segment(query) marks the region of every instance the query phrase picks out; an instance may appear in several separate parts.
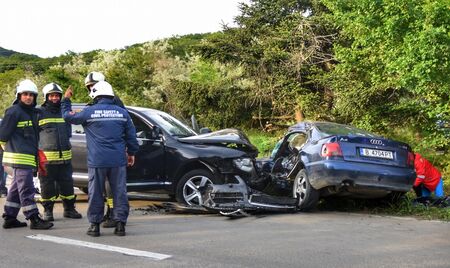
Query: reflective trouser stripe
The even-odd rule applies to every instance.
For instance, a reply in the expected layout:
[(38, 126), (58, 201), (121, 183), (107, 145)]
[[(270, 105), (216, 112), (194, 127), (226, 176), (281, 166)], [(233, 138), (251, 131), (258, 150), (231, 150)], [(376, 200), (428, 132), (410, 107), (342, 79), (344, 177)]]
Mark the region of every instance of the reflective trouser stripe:
[(35, 157), (34, 155), (17, 153), (9, 152), (4, 152), (3, 159), (3, 163), (16, 164), (26, 165), (36, 167)]
[(40, 120), (39, 121), (39, 126), (40, 126), (50, 123), (65, 123), (64, 119), (62, 118), (48, 118)]
[(107, 205), (111, 208), (113, 208), (113, 198), (107, 198), (106, 201)]
[(68, 160), (72, 159), (72, 152), (71, 150), (68, 150), (60, 152), (58, 151), (44, 151), (47, 161), (57, 161)]
[(37, 208), (36, 204), (32, 204), (27, 206), (22, 207), (23, 211), (29, 211), (34, 209), (38, 209)]
[(20, 206), (21, 208), (20, 203), (10, 202), (12, 201), (6, 201), (5, 204), (5, 206), (16, 208), (20, 208)]
[(49, 202), (47, 201), (55, 202), (57, 198), (57, 196), (53, 196), (53, 197), (45, 199), (46, 198), (40, 198), (39, 200), (42, 202)]
[(63, 200), (71, 200), (75, 198), (75, 195), (71, 195), (67, 196), (59, 195), (59, 197)]

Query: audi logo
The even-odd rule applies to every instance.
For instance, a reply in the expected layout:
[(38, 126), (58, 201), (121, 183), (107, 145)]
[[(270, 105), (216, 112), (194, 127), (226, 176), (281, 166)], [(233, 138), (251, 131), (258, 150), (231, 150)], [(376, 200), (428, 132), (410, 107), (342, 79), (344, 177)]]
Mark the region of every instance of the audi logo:
[(382, 140), (372, 139), (370, 139), (370, 143), (376, 145), (383, 145)]

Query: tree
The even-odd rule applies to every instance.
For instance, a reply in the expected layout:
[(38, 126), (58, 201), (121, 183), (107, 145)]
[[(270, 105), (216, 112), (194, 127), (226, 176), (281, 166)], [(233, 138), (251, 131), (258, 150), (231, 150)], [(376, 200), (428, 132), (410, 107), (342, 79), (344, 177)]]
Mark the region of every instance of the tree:
[(244, 3), (240, 5), (241, 14), (236, 17), (237, 28), (225, 27), (223, 33), (217, 33), (207, 38), (206, 42), (200, 47), (199, 52), (205, 57), (227, 63), (237, 64), (243, 66), (249, 79), (254, 80), (254, 86), (248, 93), (247, 98), (253, 105), (258, 116), (294, 115), (295, 110), (302, 112), (309, 118), (330, 117), (330, 112), (333, 102), (333, 94), (321, 80), (321, 74), (329, 69), (332, 62), (332, 57), (330, 53), (333, 32), (326, 29), (318, 18), (323, 11), (321, 5), (316, 1), (274, 0), (253, 0), (248, 4)]
[(410, 127), (423, 136), (422, 142), (426, 142), (428, 146), (441, 146), (449, 143), (436, 127), (436, 122), (439, 118), (445, 120), (450, 120), (449, 94), (450, 90), (450, 78), (448, 74), (450, 67), (450, 16), (448, 0), (390, 0), (376, 1), (370, 0), (350, 1), (322, 0), (331, 13), (328, 18), (340, 29), (339, 39), (334, 44), (335, 57), (339, 63), (328, 78), (336, 94), (336, 109), (348, 120), (366, 128), (387, 132), (398, 127)]

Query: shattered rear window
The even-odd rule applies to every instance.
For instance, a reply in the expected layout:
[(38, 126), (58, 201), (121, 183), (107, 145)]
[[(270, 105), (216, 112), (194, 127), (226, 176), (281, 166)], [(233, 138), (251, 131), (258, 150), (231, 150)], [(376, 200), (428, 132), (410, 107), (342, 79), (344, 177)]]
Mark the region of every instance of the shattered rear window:
[(316, 123), (316, 126), (319, 131), (325, 136), (339, 135), (346, 136), (353, 136), (374, 137), (380, 137), (377, 135), (369, 132), (352, 126), (333, 123)]

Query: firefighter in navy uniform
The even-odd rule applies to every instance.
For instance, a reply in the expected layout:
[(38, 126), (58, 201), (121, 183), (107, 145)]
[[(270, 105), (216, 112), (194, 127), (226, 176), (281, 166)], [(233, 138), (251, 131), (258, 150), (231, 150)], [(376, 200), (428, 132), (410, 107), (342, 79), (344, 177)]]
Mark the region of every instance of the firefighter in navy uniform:
[[(109, 183), (105, 183), (105, 202), (107, 210), (103, 218), (103, 222), (102, 226), (105, 228), (112, 228), (116, 227), (116, 221), (113, 220), (113, 199), (111, 189)], [(105, 76), (99, 72), (93, 71), (88, 74), (85, 78), (85, 85), (89, 93), (95, 84), (100, 81), (105, 81)], [(118, 96), (114, 96), (114, 103), (122, 108), (125, 108), (123, 103)], [(93, 100), (93, 104), (95, 104), (96, 100)]]
[(30, 229), (50, 229), (54, 224), (43, 220), (39, 217), (39, 211), (34, 200), (35, 190), (33, 182), (33, 175), (37, 167), (38, 143), (38, 112), (35, 108), (38, 91), (36, 86), (32, 81), (27, 79), (20, 82), (16, 90), (16, 99), (12, 106), (6, 110), (5, 115), (0, 126), (0, 144), (4, 148), (3, 161), (3, 165), (13, 167), (13, 179), (4, 207), (4, 212), (3, 216), (4, 220), (3, 228), (7, 229), (27, 226), (26, 222), (21, 222), (17, 220), (17, 216), (21, 207), (25, 216), (30, 222)]
[(45, 163), (39, 173), (39, 177), (41, 189), (41, 202), (44, 208), (44, 220), (49, 221), (54, 221), (53, 210), (54, 204), (58, 197), (62, 200), (64, 211), (63, 216), (66, 218), (80, 219), (82, 215), (76, 211), (75, 206), (76, 197), (74, 193), (71, 162), (72, 156), (70, 140), (71, 134), (71, 125), (62, 119), (61, 106), (61, 101), (63, 92), (60, 86), (55, 83), (50, 83), (43, 87), (44, 103), (40, 108), (39, 119), (39, 129), (40, 133), (39, 148), (44, 155)]
[(113, 234), (120, 236), (125, 236), (125, 227), (129, 213), (129, 205), (127, 196), (126, 181), (126, 166), (132, 166), (134, 163), (134, 156), (139, 147), (136, 136), (136, 131), (129, 114), (127, 110), (118, 106), (114, 102), (114, 93), (110, 84), (104, 81), (100, 81), (93, 86), (89, 95), (93, 99), (95, 104), (88, 106), (79, 113), (75, 113), (71, 111), (71, 101), (72, 91), (70, 87), (65, 93), (65, 97), (62, 102), (62, 110), (64, 119), (68, 122), (75, 124), (80, 124), (85, 128), (88, 154), (88, 172), (89, 182), (88, 186), (89, 204), (87, 215), (88, 219), (91, 224), (86, 233), (91, 236), (100, 236), (100, 231), (99, 226), (102, 221), (104, 209), (103, 198), (104, 189), (106, 180), (108, 180), (113, 194), (114, 210), (113, 218), (117, 223)]

